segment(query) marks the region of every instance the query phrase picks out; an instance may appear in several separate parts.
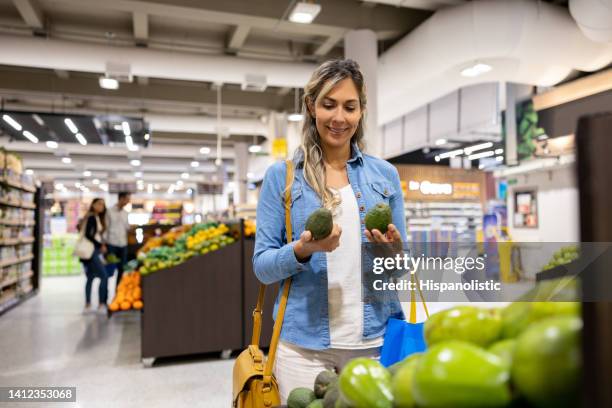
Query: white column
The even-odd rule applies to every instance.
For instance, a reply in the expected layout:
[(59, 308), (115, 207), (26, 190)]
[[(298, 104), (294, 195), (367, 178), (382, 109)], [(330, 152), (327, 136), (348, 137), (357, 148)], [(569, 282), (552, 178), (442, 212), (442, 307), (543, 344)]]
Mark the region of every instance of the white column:
[(248, 150), (248, 146), (246, 142), (238, 142), (234, 144), (234, 149), (236, 157), (234, 179), (236, 187), (235, 191), (238, 193), (234, 195), (234, 204), (246, 204), (247, 200), (247, 181), (248, 161), (249, 157)]
[(371, 30), (366, 29), (350, 31), (345, 37), (345, 58), (353, 59), (359, 64), (366, 83), (367, 99), (365, 131), (365, 139), (366, 149), (368, 153), (378, 157), (382, 157), (382, 139), (380, 130), (378, 125), (377, 112), (378, 103), (377, 70), (378, 59), (377, 50), (377, 39), (376, 34)]

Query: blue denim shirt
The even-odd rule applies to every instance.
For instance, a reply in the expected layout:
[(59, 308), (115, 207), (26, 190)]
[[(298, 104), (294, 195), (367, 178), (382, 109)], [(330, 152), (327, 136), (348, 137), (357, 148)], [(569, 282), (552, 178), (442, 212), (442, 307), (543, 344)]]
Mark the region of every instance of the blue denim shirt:
[[(294, 242), (287, 244), (285, 228), (284, 197), (286, 170), (286, 162), (275, 163), (266, 171), (257, 207), (257, 224), (255, 248), (253, 260), (255, 274), (262, 283), (271, 284), (292, 276), (292, 282), (281, 333), (281, 340), (309, 349), (320, 350), (329, 348), (330, 344), (328, 309), (328, 289), (326, 252), (315, 252), (307, 262), (301, 263), (295, 257), (293, 246), (305, 228), (306, 219), (315, 210), (321, 207), (321, 200), (305, 180), (301, 166), (302, 160), (298, 154), (294, 159), (295, 173), (291, 193), (291, 217)], [(392, 210), (392, 219), (402, 236), (402, 240), (406, 243), (406, 231), (403, 199), (398, 172), (394, 166), (383, 160), (364, 154), (353, 144), (351, 157), (347, 163), (348, 178), (358, 203), (362, 229), (362, 242), (368, 242), (365, 233), (364, 218), (368, 210), (380, 202), (388, 203)], [(364, 339), (372, 339), (384, 335), (388, 317), (405, 318), (396, 295), (387, 302), (364, 303), (363, 317)], [(278, 296), (272, 314), (276, 316), (279, 300)], [(361, 271), (355, 271), (355, 277), (361, 279)]]

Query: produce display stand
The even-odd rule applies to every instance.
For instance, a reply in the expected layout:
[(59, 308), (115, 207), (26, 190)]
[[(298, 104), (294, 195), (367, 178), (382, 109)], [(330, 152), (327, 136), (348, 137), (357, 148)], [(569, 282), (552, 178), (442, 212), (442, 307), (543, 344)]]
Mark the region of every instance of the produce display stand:
[(142, 285), (144, 306), (141, 322), (141, 356), (144, 366), (151, 366), (156, 358), (197, 354), (242, 348), (243, 342), (243, 266), (242, 245), (238, 241), (210, 253), (194, 257), (179, 265), (155, 272), (142, 277)]

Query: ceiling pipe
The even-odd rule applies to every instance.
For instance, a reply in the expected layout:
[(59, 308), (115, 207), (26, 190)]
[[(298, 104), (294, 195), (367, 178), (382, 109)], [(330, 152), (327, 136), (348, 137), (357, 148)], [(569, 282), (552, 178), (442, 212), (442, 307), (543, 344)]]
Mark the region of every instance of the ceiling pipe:
[[(379, 125), (387, 123), (461, 87), (482, 82), (512, 82), (544, 86), (551, 86), (566, 78), (574, 69), (589, 72), (603, 68), (612, 61), (612, 43), (595, 43), (582, 33), (566, 9), (549, 3), (524, 0), (502, 0), (490, 1), (476, 0), (458, 6), (441, 9), (391, 48), (380, 57), (378, 66), (379, 90)], [(461, 70), (472, 66), (477, 62), (486, 63), (492, 67), (491, 71), (474, 78), (462, 77)]]
[(578, 25), (581, 31), (590, 39), (597, 42), (612, 42), (612, 0), (569, 0), (569, 7), (570, 13)]

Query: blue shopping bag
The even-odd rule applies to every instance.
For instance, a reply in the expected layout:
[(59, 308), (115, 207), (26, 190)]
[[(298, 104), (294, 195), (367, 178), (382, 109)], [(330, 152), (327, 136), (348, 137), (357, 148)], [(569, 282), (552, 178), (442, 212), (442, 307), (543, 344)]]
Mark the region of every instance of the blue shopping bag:
[[(380, 357), (380, 361), (383, 366), (388, 367), (404, 359), (412, 354), (425, 351), (427, 347), (424, 338), (424, 322), (416, 323), (416, 297), (414, 291), (411, 294), (411, 304), (409, 321), (392, 318), (388, 320), (384, 341)], [(419, 293), (426, 315), (429, 317), (427, 306), (423, 297), (422, 293), (419, 288)], [(414, 283), (416, 281), (415, 275), (411, 275)]]

